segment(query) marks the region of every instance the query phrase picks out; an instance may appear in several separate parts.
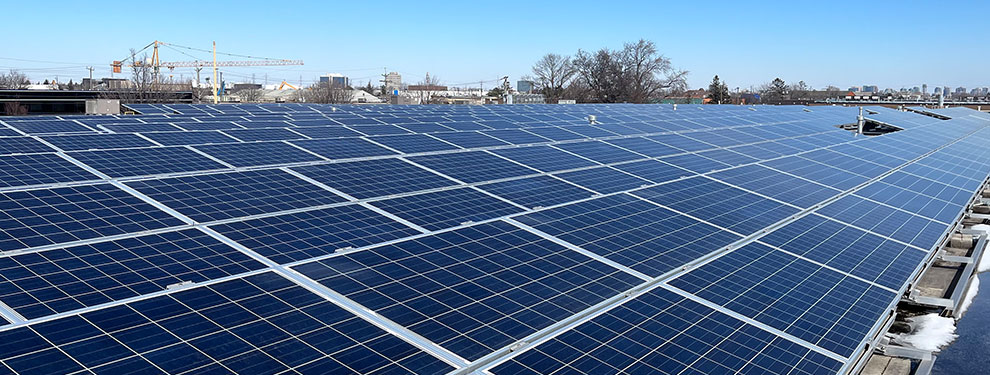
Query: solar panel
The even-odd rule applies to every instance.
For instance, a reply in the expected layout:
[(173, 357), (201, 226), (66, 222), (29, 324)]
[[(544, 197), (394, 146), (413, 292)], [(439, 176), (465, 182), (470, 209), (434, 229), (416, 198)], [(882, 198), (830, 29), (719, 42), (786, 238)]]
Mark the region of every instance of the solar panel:
[(555, 176), (574, 184), (599, 193), (604, 194), (612, 193), (636, 188), (641, 186), (650, 184), (650, 181), (645, 180), (619, 170), (606, 167), (599, 167), (557, 174)]
[(831, 221), (817, 215), (809, 215), (795, 221), (761, 238), (764, 242), (808, 259), (828, 265), (836, 269), (892, 289), (898, 289), (910, 277), (921, 259), (925, 257), (926, 252), (855, 228)]
[(280, 142), (260, 142), (256, 143), (244, 143), (209, 145), (196, 146), (197, 149), (235, 166), (241, 167), (283, 164), (322, 160), (324, 159), (288, 144)]
[(519, 216), (516, 220), (650, 276), (658, 276), (710, 252), (725, 246), (741, 237), (628, 195), (619, 194), (595, 199)]
[(503, 222), (494, 222), (331, 258), (294, 267), (300, 272), (469, 360), (474, 360), (634, 286), (642, 280), (535, 235)]
[(611, 163), (641, 159), (645, 157), (599, 141), (588, 142), (564, 143), (553, 146), (564, 150), (601, 163)]
[(272, 373), (293, 369), (305, 373), (338, 373), (344, 371), (368, 373), (410, 372), (428, 374), (440, 374), (453, 370), (451, 366), (274, 273), (268, 272), (87, 313), (5, 331), (2, 360), (9, 368), (20, 373), (68, 373), (89, 368), (98, 373), (136, 373), (140, 372), (199, 373), (230, 371), (237, 373)]
[(253, 128), (251, 129), (246, 129), (224, 130), (223, 133), (245, 142), (262, 141), (292, 140), (297, 139), (303, 139), (307, 137), (286, 129), (270, 128), (266, 129), (262, 128)]
[(478, 191), (471, 188), (460, 188), (456, 189), (440, 191), (407, 196), (372, 202), (371, 204), (393, 214), (416, 224), (429, 230), (438, 230), (471, 221), (480, 221), (514, 213), (522, 210), (511, 204)]
[(757, 232), (798, 212), (797, 209), (716, 181), (701, 177), (695, 177), (632, 192), (633, 194), (686, 214), (699, 218), (723, 228), (747, 235)]
[(435, 133), (432, 136), (464, 148), (475, 148), (501, 146), (507, 145), (508, 143), (487, 135), (477, 132), (467, 131), (469, 132), (457, 132)]
[(251, 171), (203, 175), (127, 182), (127, 185), (179, 212), (198, 222), (206, 222), (344, 202), (345, 199), (281, 170), (258, 170)]
[(841, 362), (770, 333), (664, 289), (657, 288), (623, 304), (533, 348), (515, 356), (493, 368), (491, 372), (497, 375), (511, 374), (622, 373), (692, 374), (717, 373), (779, 373), (834, 374), (842, 367)]
[(0, 358), (0, 368), (12, 373), (493, 373), (828, 373), (860, 367), (907, 284), (934, 259), (933, 252), (990, 174), (989, 121), (953, 112), (949, 121), (878, 108), (877, 112), (902, 130), (874, 137), (854, 137), (836, 125), (852, 123), (857, 110), (843, 107), (646, 105), (376, 106), (299, 103), (247, 104), (150, 104), (137, 107), (157, 115), (5, 117), (0, 128)]
[(459, 147), (449, 144), (426, 135), (418, 134), (407, 134), (405, 135), (398, 135), (370, 137), (368, 139), (404, 153), (417, 153), (460, 149)]
[(673, 280), (670, 284), (691, 293), (843, 356), (849, 356), (897, 295), (889, 291), (759, 244), (750, 244)]
[(35, 185), (54, 183), (91, 180), (98, 179), (97, 176), (54, 154), (32, 154), (24, 155), (0, 156), (0, 187), (9, 187)]
[(112, 177), (122, 177), (211, 170), (224, 169), (228, 167), (209, 158), (184, 147), (158, 147), (151, 148), (71, 152), (70, 156), (99, 171)]
[(341, 139), (324, 139), (314, 140), (292, 141), (293, 144), (315, 153), (331, 159), (344, 159), (375, 156), (390, 155), (397, 154), (392, 151), (374, 144), (363, 139), (351, 138), (343, 138)]
[(399, 159), (377, 159), (373, 160), (296, 167), (292, 168), (304, 175), (341, 191), (356, 198), (363, 199), (444, 187), (454, 185), (453, 181)]
[(265, 266), (247, 255), (197, 230), (185, 230), (144, 236), (0, 258), (0, 271), (6, 278), (0, 282), (0, 300), (26, 318), (36, 318), (164, 290), (170, 285), (186, 282), (201, 282), (259, 269)]
[(443, 174), (468, 183), (479, 182), (539, 173), (537, 171), (487, 153), (482, 151), (475, 151), (450, 154), (417, 156), (407, 159)]
[(93, 135), (48, 136), (41, 137), (47, 142), (62, 150), (67, 151), (87, 150), (96, 149), (107, 149), (126, 148), (156, 146), (154, 144), (134, 134), (95, 134)]
[(360, 247), (421, 233), (392, 219), (359, 205), (342, 206), (287, 214), (209, 226), (215, 230), (277, 263), (286, 263), (334, 253), (338, 249), (350, 247)]
[(595, 162), (569, 153), (561, 150), (546, 146), (532, 146), (534, 147), (511, 148), (490, 151), (498, 155), (512, 160), (538, 170), (548, 172), (593, 166), (597, 165)]
[(594, 194), (590, 191), (549, 176), (538, 176), (534, 177), (511, 180), (489, 184), (479, 185), (478, 188), (527, 207), (541, 207), (555, 205), (587, 198)]
[(53, 152), (54, 150), (43, 143), (29, 137), (4, 137), (0, 139), (0, 155), (5, 155), (31, 153)]
[(120, 189), (107, 184), (0, 193), (0, 251), (7, 251), (141, 231), (180, 225), (184, 223)]

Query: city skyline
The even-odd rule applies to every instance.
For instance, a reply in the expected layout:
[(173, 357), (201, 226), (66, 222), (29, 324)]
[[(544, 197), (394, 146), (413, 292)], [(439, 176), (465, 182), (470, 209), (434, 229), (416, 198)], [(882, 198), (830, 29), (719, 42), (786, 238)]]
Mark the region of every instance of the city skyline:
[[(110, 76), (109, 62), (127, 57), (129, 48), (139, 49), (155, 39), (205, 49), (215, 39), (220, 52), (305, 60), (304, 67), (224, 68), (227, 82), (259, 80), (309, 83), (325, 73), (343, 73), (355, 83), (377, 82), (386, 71), (400, 72), (404, 82), (417, 83), (429, 72), (450, 86), (470, 85), (492, 87), (496, 79), (508, 75), (513, 83), (529, 73), (530, 66), (545, 53), (573, 54), (578, 50), (617, 49), (641, 38), (654, 41), (676, 68), (689, 70), (688, 87), (703, 88), (716, 74), (732, 88), (748, 89), (779, 77), (789, 84), (804, 81), (813, 88), (858, 86), (865, 83), (895, 89), (918, 86), (985, 87), (990, 81), (980, 69), (990, 53), (984, 49), (974, 49), (962, 38), (953, 37), (940, 20), (950, 19), (961, 24), (974, 24), (990, 5), (974, 2), (937, 8), (921, 2), (880, 2), (858, 5), (855, 10), (833, 4), (792, 4), (778, 1), (746, 6), (733, 3), (707, 3), (706, 7), (634, 1), (620, 6), (603, 7), (589, 2), (468, 4), (443, 3), (428, 7), (389, 2), (375, 8), (352, 3), (292, 2), (281, 13), (262, 2), (223, 2), (204, 4), (180, 1), (166, 6), (137, 3), (107, 9), (69, 2), (9, 3), (11, 13), (29, 16), (8, 19), (0, 29), (7, 35), (29, 35), (8, 41), (0, 55), (0, 69), (18, 69), (38, 81), (59, 75), (62, 82), (88, 76), (87, 66), (94, 67), (94, 77)], [(186, 60), (210, 57), (198, 51), (163, 49), (163, 60)], [(174, 76), (193, 77), (192, 69), (174, 71)], [(83, 32), (65, 32), (74, 28)]]

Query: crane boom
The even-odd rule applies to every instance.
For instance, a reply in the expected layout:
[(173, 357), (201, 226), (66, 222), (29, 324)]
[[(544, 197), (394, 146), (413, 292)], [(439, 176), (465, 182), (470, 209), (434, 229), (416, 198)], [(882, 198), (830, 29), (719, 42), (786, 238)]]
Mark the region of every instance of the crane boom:
[[(300, 65), (304, 65), (302, 60), (258, 60), (254, 61), (244, 60), (242, 61), (217, 61), (216, 64), (219, 67), (261, 66), (277, 66)], [(180, 61), (178, 62), (160, 62), (159, 65), (170, 69), (188, 67), (201, 67), (212, 66), (212, 62), (206, 61)]]

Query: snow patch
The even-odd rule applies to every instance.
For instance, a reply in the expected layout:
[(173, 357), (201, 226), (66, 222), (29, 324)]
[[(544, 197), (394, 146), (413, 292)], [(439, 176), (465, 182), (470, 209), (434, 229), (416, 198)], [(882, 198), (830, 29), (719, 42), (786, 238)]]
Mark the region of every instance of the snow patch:
[[(990, 249), (986, 249), (982, 255), (979, 261), (977, 272), (983, 272), (990, 271)], [(971, 229), (976, 230), (982, 231), (986, 233), (990, 234), (990, 225), (984, 224), (979, 224), (971, 227)]]
[(954, 333), (955, 329), (955, 319), (948, 317), (942, 317), (935, 313), (913, 317), (907, 319), (912, 328), (911, 333), (895, 335), (895, 339), (899, 343), (919, 349), (931, 351), (936, 351), (952, 342), (958, 336)]
[(961, 303), (958, 310), (958, 316), (962, 316), (971, 304), (978, 293), (980, 283), (980, 279), (977, 277), (973, 277), (968, 290)]

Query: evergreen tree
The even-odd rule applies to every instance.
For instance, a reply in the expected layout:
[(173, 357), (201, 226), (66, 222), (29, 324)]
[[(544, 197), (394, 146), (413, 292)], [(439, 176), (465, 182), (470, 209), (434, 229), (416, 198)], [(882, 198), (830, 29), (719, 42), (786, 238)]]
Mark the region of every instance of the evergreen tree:
[(731, 103), (731, 97), (728, 88), (727, 84), (721, 81), (716, 74), (709, 86), (708, 91), (708, 97), (711, 103), (718, 104), (722, 104)]

